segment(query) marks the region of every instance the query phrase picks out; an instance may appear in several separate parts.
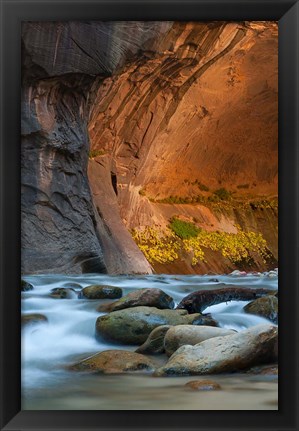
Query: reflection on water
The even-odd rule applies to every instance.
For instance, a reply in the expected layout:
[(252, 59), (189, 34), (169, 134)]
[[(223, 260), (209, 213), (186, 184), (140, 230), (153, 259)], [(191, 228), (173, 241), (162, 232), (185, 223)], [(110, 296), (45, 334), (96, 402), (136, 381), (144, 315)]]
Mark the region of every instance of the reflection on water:
[[(66, 372), (64, 366), (95, 353), (112, 348), (135, 351), (136, 346), (113, 345), (97, 342), (94, 336), (96, 318), (103, 313), (95, 311), (99, 304), (106, 301), (78, 299), (55, 299), (49, 297), (49, 292), (52, 288), (65, 286), (70, 282), (78, 283), (83, 287), (93, 284), (108, 284), (121, 287), (124, 295), (133, 290), (148, 287), (158, 287), (173, 297), (176, 304), (189, 293), (197, 290), (221, 287), (225, 284), (277, 289), (277, 278), (249, 275), (245, 277), (227, 276), (212, 276), (220, 282), (211, 281), (211, 276), (160, 275), (142, 276), (114, 276), (86, 274), (80, 276), (48, 275), (28, 276), (24, 279), (34, 285), (34, 290), (22, 293), (22, 313), (40, 313), (47, 316), (49, 323), (24, 328), (22, 335), (22, 409), (46, 409), (115, 410), (128, 409), (133, 410), (170, 409), (221, 410), (225, 409), (240, 410), (254, 410), (277, 409), (277, 378), (269, 376), (254, 376), (238, 374), (215, 376), (170, 377), (160, 378), (149, 376), (126, 375), (116, 376), (88, 375)], [(239, 330), (268, 321), (262, 318), (243, 313), (242, 309), (247, 302), (231, 302), (208, 307), (204, 313), (210, 313), (223, 327)], [(184, 384), (191, 380), (207, 379), (207, 377), (219, 383), (222, 387), (222, 391), (196, 392), (185, 389)], [(154, 358), (158, 365), (165, 362), (167, 358), (162, 355)]]

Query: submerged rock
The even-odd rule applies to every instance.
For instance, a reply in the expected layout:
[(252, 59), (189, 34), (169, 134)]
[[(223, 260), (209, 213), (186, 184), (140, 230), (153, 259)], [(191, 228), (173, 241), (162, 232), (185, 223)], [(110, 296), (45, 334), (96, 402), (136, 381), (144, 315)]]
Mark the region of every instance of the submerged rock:
[(28, 291), (33, 289), (33, 285), (29, 283), (22, 279), (21, 280), (21, 291)]
[(96, 322), (96, 337), (99, 339), (103, 339), (128, 344), (143, 344), (152, 330), (159, 326), (166, 325), (191, 324), (199, 318), (199, 314), (193, 314), (189, 315), (186, 310), (171, 310), (167, 309), (163, 310), (153, 307), (140, 306), (127, 309), (115, 311), (103, 316), (99, 317)]
[(228, 329), (211, 327), (211, 326), (180, 325), (179, 325), (172, 327), (167, 332), (164, 339), (164, 346), (166, 354), (170, 356), (180, 347), (184, 345), (195, 345), (205, 340), (215, 337), (231, 335), (236, 333), (236, 331)]
[(174, 302), (173, 298), (168, 295), (160, 289), (156, 288), (144, 288), (131, 292), (114, 303), (101, 305), (98, 309), (98, 311), (115, 311), (127, 308), (139, 306), (149, 306), (156, 307), (160, 309), (172, 309), (174, 306)]
[(278, 375), (278, 365), (277, 363), (275, 364), (270, 364), (253, 367), (246, 371), (247, 374), (261, 375), (265, 375), (274, 376)]
[(275, 293), (275, 295), (271, 295), (256, 299), (245, 306), (244, 309), (245, 312), (267, 318), (277, 325), (278, 321), (278, 300)]
[(146, 341), (137, 349), (136, 348), (136, 352), (150, 354), (163, 353), (165, 349), (164, 346), (164, 341), (165, 335), (171, 327), (170, 325), (163, 325), (154, 329), (149, 335)]
[(119, 350), (108, 350), (96, 354), (73, 365), (69, 367), (69, 370), (83, 372), (81, 371), (97, 372), (107, 374), (128, 373), (135, 372), (142, 373), (147, 372), (145, 373), (153, 372), (155, 368), (154, 363), (150, 359), (143, 355), (129, 351)]
[(52, 288), (51, 291), (50, 295), (52, 298), (69, 299), (74, 299), (78, 297), (78, 296), (74, 289), (68, 288)]
[(79, 298), (96, 299), (111, 299), (120, 298), (122, 295), (122, 289), (118, 287), (114, 286), (104, 285), (93, 285), (83, 288), (79, 295)]
[(277, 350), (278, 328), (271, 325), (258, 325), (232, 335), (216, 337), (204, 341), (194, 346), (186, 345), (181, 347), (172, 355), (167, 363), (156, 371), (156, 376), (179, 375), (199, 375), (231, 372), (248, 368), (259, 364), (272, 362), (277, 359)]
[(198, 380), (194, 381), (191, 381), (186, 383), (185, 386), (186, 388), (197, 391), (203, 391), (220, 390), (221, 388), (221, 386), (216, 382), (209, 380)]
[(41, 323), (47, 323), (48, 321), (47, 317), (42, 314), (34, 313), (30, 314), (25, 314), (21, 316), (21, 324), (24, 328), (24, 326), (33, 325)]

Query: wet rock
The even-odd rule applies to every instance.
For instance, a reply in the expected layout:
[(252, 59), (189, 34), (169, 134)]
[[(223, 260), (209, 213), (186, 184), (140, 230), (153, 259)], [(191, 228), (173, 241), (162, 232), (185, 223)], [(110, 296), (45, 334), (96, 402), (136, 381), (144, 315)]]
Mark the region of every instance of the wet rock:
[(101, 305), (98, 309), (98, 311), (115, 311), (127, 308), (139, 306), (149, 306), (156, 307), (160, 309), (172, 309), (174, 306), (174, 302), (172, 298), (160, 289), (156, 288), (147, 288), (143, 289), (139, 289), (135, 291), (131, 292), (114, 303)]
[(165, 349), (164, 346), (164, 341), (165, 335), (167, 332), (171, 327), (170, 325), (163, 325), (154, 329), (149, 335), (147, 339), (136, 351), (138, 353), (152, 354), (163, 353)]
[(78, 296), (74, 289), (68, 288), (52, 288), (51, 291), (50, 295), (52, 298), (67, 299), (76, 299)]
[(246, 373), (248, 374), (261, 375), (278, 375), (278, 365), (277, 363), (275, 364), (270, 364), (259, 366), (253, 367), (249, 369)]
[(28, 291), (33, 289), (33, 285), (29, 283), (22, 279), (21, 280), (21, 291)]
[(102, 285), (93, 285), (85, 287), (81, 292), (80, 291), (79, 298), (95, 299), (111, 299), (120, 298), (122, 295), (122, 289), (118, 287), (114, 286)]
[(216, 382), (209, 380), (198, 380), (194, 381), (191, 381), (185, 384), (185, 387), (192, 390), (197, 391), (203, 391), (220, 390), (221, 388), (221, 386)]
[(216, 337), (204, 341), (194, 346), (186, 345), (181, 347), (172, 355), (167, 363), (156, 371), (155, 375), (159, 376), (176, 375), (199, 375), (231, 372), (248, 368), (259, 364), (272, 362), (277, 359), (277, 350), (278, 328), (271, 325), (258, 325), (232, 335)]
[(201, 325), (217, 327), (219, 326), (218, 322), (214, 319), (212, 317), (210, 314), (199, 314), (198, 318), (193, 322), (193, 325)]
[(141, 344), (145, 342), (152, 330), (159, 326), (164, 325), (192, 324), (199, 316), (199, 314), (188, 314), (186, 310), (171, 310), (167, 309), (163, 310), (153, 307), (140, 306), (112, 312), (104, 316), (99, 317), (96, 322), (96, 336), (99, 340), (104, 339), (109, 341), (113, 341), (126, 344)]
[(75, 371), (85, 371), (102, 373), (107, 374), (130, 373), (146, 373), (153, 372), (155, 368), (154, 363), (150, 359), (143, 355), (129, 351), (119, 350), (107, 350), (94, 355), (69, 367), (70, 370)]
[(270, 320), (277, 325), (278, 319), (278, 300), (275, 294), (259, 298), (251, 302), (244, 307), (244, 312), (264, 317)]
[(176, 326), (172, 327), (167, 332), (164, 339), (164, 346), (166, 354), (170, 356), (180, 347), (184, 345), (191, 345), (193, 346), (205, 340), (215, 337), (230, 335), (235, 334), (237, 331), (221, 328), (216, 328), (209, 326), (182, 325), (181, 325)]
[(48, 321), (47, 317), (42, 314), (34, 313), (30, 314), (25, 314), (21, 316), (21, 323), (22, 327), (26, 326), (33, 325), (41, 323), (47, 323)]

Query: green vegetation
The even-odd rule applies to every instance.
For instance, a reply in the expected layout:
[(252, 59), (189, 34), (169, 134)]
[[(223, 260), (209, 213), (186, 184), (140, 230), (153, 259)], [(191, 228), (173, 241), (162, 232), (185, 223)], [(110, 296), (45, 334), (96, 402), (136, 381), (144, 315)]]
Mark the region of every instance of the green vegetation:
[(170, 224), (170, 228), (179, 238), (184, 239), (188, 239), (194, 237), (196, 237), (199, 233), (201, 229), (198, 228), (195, 224), (188, 222), (184, 221), (174, 217), (173, 219), (172, 217)]
[(201, 191), (203, 191), (208, 192), (209, 190), (209, 189), (206, 185), (202, 183), (198, 180), (196, 180), (190, 184), (193, 185), (197, 185)]
[(214, 191), (214, 195), (221, 200), (227, 200), (231, 199), (232, 193), (227, 190), (224, 188), (220, 188)]
[[(132, 233), (133, 238), (147, 259), (152, 264), (156, 262), (163, 263), (167, 263), (172, 262), (177, 259), (184, 253), (188, 253), (191, 259), (192, 265), (196, 265), (200, 261), (205, 262), (205, 250), (209, 249), (220, 253), (234, 263), (246, 262), (250, 262), (252, 258), (252, 253), (256, 253), (260, 255), (265, 262), (269, 255), (266, 241), (260, 233), (242, 231), (239, 227), (237, 234), (216, 231), (210, 232), (197, 228), (192, 223), (184, 222), (178, 223), (176, 218), (175, 227), (179, 225), (178, 234), (173, 230), (168, 230), (163, 232), (157, 227), (148, 227), (143, 230), (133, 230)], [(195, 227), (198, 231), (195, 235)], [(170, 226), (174, 225), (172, 220)]]
[(106, 154), (106, 151), (102, 150), (98, 150), (94, 149), (96, 150), (90, 150), (89, 153), (89, 158), (91, 159), (96, 157), (99, 156)]
[(197, 196), (184, 197), (174, 196), (170, 195), (172, 196), (170, 196), (166, 198), (154, 200), (155, 199), (150, 199), (150, 201), (158, 203), (178, 204), (190, 204), (203, 203), (206, 201), (204, 197), (199, 195)]

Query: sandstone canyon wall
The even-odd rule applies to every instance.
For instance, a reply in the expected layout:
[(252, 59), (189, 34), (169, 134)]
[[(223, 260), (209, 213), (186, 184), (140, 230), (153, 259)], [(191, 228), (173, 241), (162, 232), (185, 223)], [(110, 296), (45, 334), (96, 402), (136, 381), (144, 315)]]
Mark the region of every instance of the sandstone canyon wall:
[[(205, 23), (139, 22), (109, 23), (92, 22), (88, 23), (28, 23), (23, 25), (22, 142), (22, 272), (79, 272), (150, 273), (152, 268), (132, 239), (129, 230), (153, 225), (164, 231), (173, 215), (196, 221), (199, 227), (212, 231), (235, 232), (237, 224), (243, 229), (263, 233), (271, 253), (271, 265), (277, 264), (277, 207), (251, 204), (256, 199), (268, 200), (277, 197), (278, 173), (278, 106), (277, 24), (270, 22), (215, 22)], [(225, 272), (235, 266), (217, 253), (209, 252), (209, 262), (192, 268), (186, 261), (171, 265), (156, 265), (155, 270), (163, 272)], [(230, 191), (235, 200), (219, 208), (208, 201), (212, 191), (220, 187)], [(182, 204), (171, 203), (170, 196), (182, 197)], [(266, 266), (257, 257), (256, 268), (262, 269)], [(198, 194), (202, 195), (203, 202), (192, 201)], [(251, 205), (234, 205), (238, 200)]]

